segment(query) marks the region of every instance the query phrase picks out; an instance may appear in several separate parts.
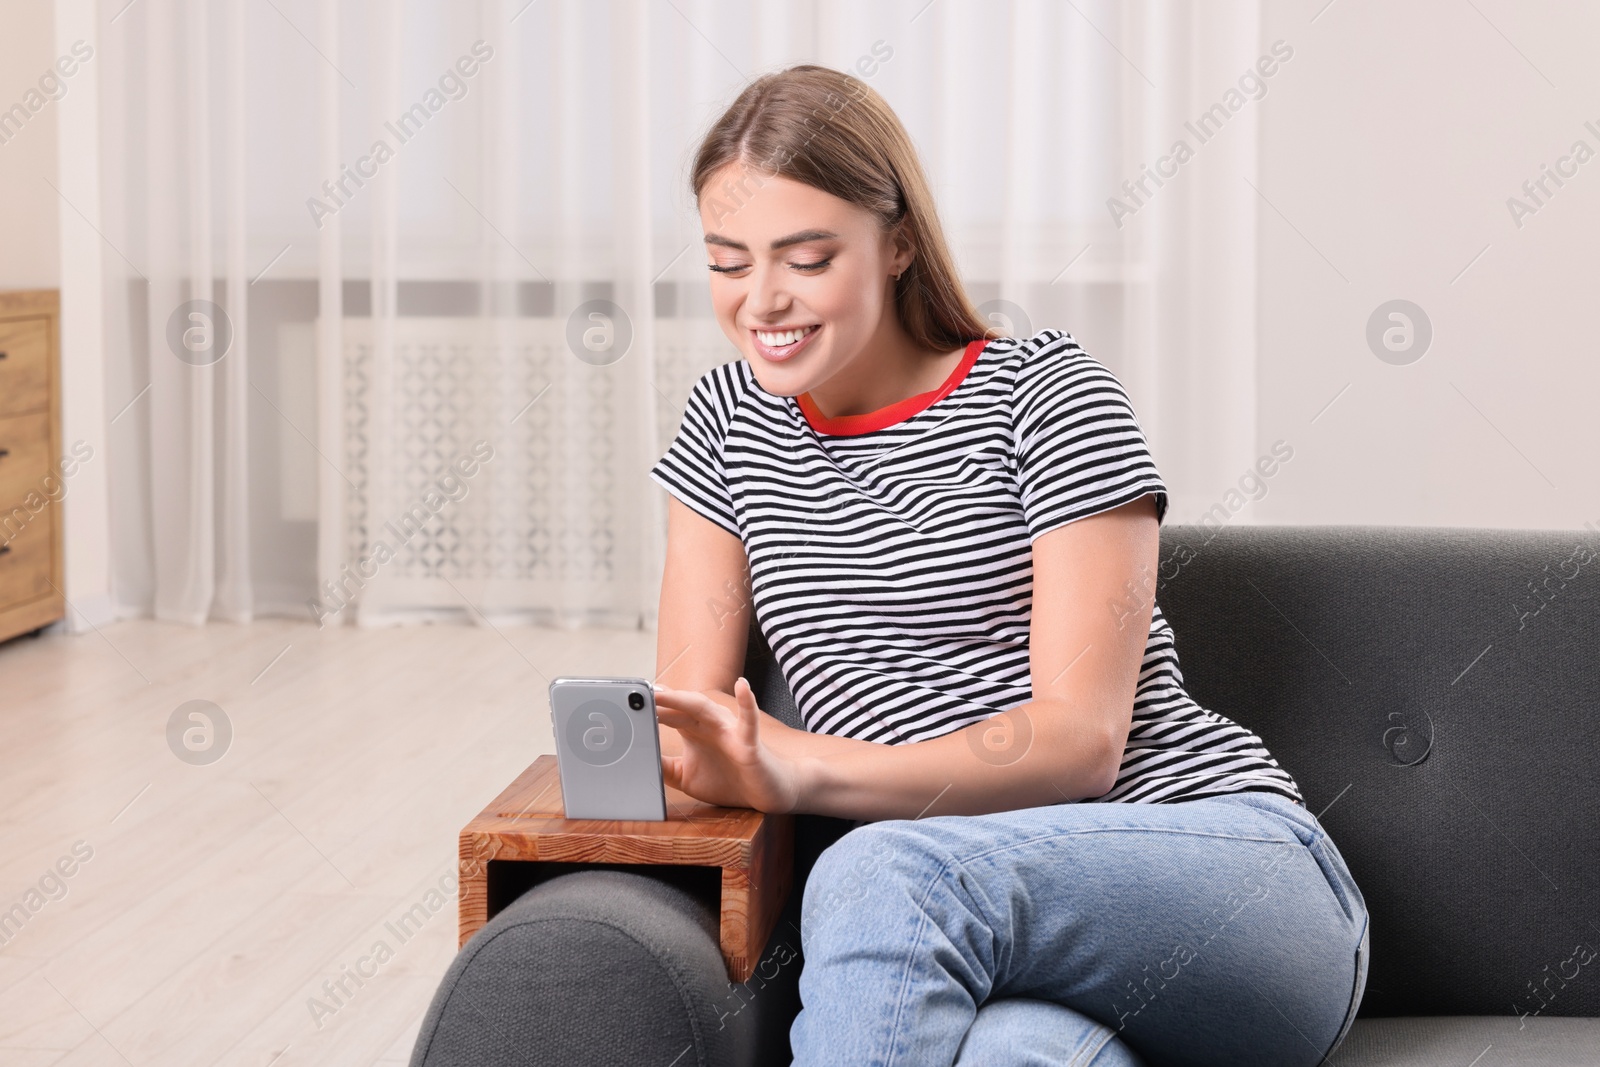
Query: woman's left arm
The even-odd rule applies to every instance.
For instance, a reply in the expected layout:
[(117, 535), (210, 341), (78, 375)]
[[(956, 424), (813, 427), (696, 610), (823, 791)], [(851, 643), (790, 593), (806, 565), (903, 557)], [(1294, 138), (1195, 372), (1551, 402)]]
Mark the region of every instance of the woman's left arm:
[(1131, 725), (1135, 690), (1148, 637), (1159, 554), (1159, 528), (1154, 496), (1147, 494), (1122, 506), (1057, 527), (1033, 541), (1033, 598), (1030, 643), (1031, 701), (938, 738), (896, 745), (797, 731), (758, 711), (747, 686), (715, 697), (667, 689), (657, 694), (658, 715), (679, 730), (703, 758), (673, 768), (700, 772), (669, 784), (710, 802), (865, 820), (995, 812), (1101, 796), (1114, 785)]

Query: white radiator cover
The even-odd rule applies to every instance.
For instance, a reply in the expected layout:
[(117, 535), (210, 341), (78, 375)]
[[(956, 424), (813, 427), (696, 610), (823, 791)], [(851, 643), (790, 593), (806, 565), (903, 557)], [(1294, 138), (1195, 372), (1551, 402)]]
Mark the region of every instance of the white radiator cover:
[[(741, 357), (712, 319), (660, 319), (615, 363), (598, 367), (578, 359), (567, 349), (565, 320), (552, 318), (395, 318), (388, 360), (375, 358), (375, 319), (344, 320), (341, 478), (344, 490), (344, 561), (337, 589), (320, 589), (324, 606), (365, 626), (464, 616), (477, 623), (527, 622), (563, 626), (654, 626), (665, 537), (665, 494), (646, 474), (676, 433), (685, 398), (698, 376), (714, 366)], [(453, 465), (476, 460), (489, 448), (493, 455), (468, 478)]]

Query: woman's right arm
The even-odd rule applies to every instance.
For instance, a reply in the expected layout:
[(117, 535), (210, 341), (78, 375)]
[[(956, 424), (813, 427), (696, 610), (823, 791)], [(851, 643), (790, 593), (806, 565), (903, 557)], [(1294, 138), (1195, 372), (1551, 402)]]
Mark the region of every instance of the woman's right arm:
[[(667, 547), (658, 612), (657, 683), (670, 688), (700, 691), (732, 710), (737, 708), (733, 685), (743, 670), (752, 608), (748, 562), (740, 539), (669, 494)], [(661, 723), (659, 730), (663, 755), (680, 755), (682, 750), (678, 731)]]

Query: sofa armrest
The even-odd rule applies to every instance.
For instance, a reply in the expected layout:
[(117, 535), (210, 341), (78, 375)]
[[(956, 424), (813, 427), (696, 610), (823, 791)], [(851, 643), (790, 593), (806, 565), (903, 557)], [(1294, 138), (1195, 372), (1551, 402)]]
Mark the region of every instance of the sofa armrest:
[[(717, 903), (644, 869), (580, 868), (533, 886), (489, 921), (455, 957), (430, 1005), (410, 1061), (412, 1067), (538, 1067), (587, 1063), (672, 1064), (676, 1067), (749, 1067), (770, 1061), (775, 1045), (785, 1049), (792, 1010), (775, 983), (797, 980), (798, 960), (787, 968), (763, 960), (757, 968), (772, 976), (736, 986), (728, 981), (720, 946)], [(786, 941), (798, 955), (797, 937)]]
[(459, 843), (460, 887), (459, 943), (464, 947), (479, 929), (528, 884), (581, 865), (670, 866), (713, 877), (711, 896), (719, 911), (719, 939), (731, 981), (748, 981), (789, 893), (793, 858), (793, 817), (707, 804), (669, 787), (665, 790), (668, 816), (664, 822), (565, 818), (556, 758), (547, 754), (538, 758), (461, 831)]
[(434, 996), (412, 1054), (411, 1067), (541, 1067), (579, 1063), (632, 1063), (679, 1067), (741, 1067), (790, 1062), (789, 1029), (800, 1007), (798, 980), (803, 964), (799, 928), (804, 882), (819, 853), (854, 824), (823, 816), (802, 815), (794, 818), (793, 886), (747, 982), (730, 983), (720, 945), (720, 910), (707, 883), (668, 866), (599, 865), (566, 871), (523, 891), (479, 929), (453, 961)]

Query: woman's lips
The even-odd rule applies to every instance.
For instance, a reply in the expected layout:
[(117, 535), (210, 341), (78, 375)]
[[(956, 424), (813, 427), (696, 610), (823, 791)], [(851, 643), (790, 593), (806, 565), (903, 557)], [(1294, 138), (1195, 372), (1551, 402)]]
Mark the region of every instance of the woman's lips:
[(761, 341), (754, 329), (749, 331), (755, 351), (765, 359), (774, 363), (787, 361), (811, 344), (814, 338), (823, 328), (819, 325), (810, 330), (798, 340), (787, 346), (774, 348)]

